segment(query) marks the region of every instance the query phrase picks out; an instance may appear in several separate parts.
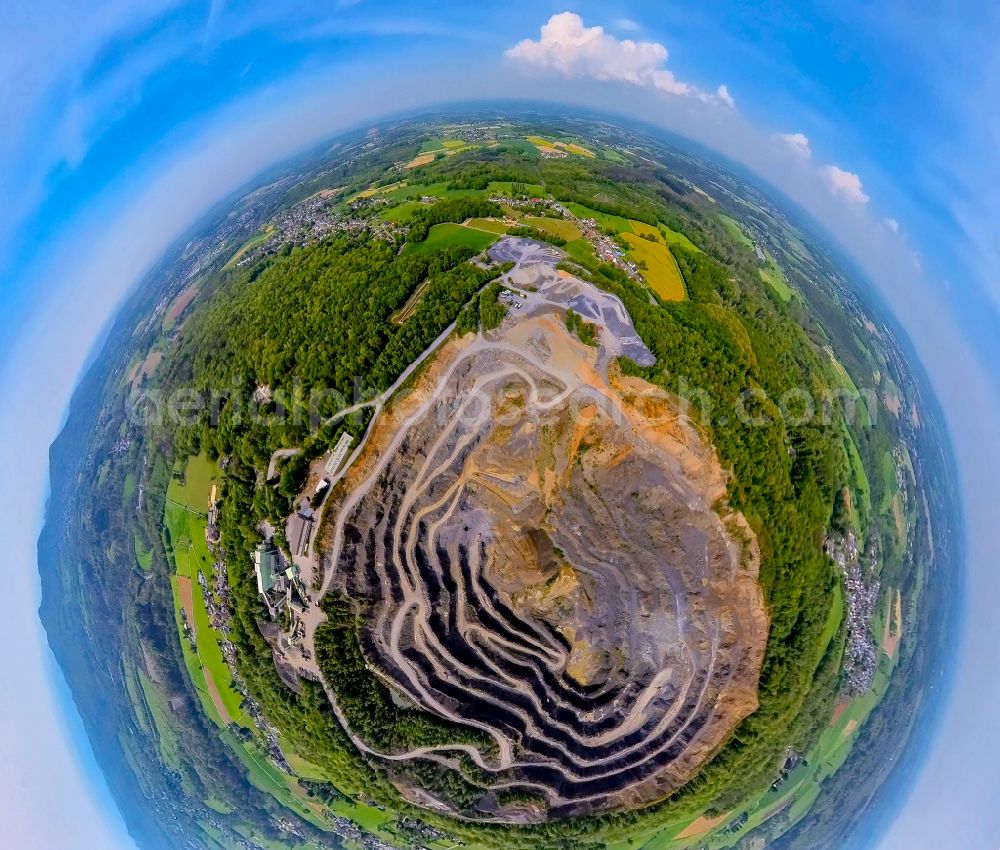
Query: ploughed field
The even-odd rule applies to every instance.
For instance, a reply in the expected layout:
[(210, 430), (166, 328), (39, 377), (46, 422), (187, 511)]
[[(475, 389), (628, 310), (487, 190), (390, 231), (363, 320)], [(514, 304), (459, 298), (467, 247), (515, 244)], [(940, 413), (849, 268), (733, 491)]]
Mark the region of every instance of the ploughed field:
[[(629, 319), (615, 298), (554, 267), (559, 256), (526, 240), (506, 240), (498, 248), (518, 261), (507, 277), (516, 302), (499, 330), (450, 341), (413, 385), (387, 406), (327, 509), (333, 516), (323, 540), (324, 590), (352, 600), (367, 666), (390, 688), (397, 704), (437, 717), (455, 731), (454, 740), (407, 750), (381, 751), (348, 728), (358, 748), (394, 764), (393, 779), (403, 795), (422, 805), (455, 812), (447, 795), (424, 788), (405, 766), (418, 761), (468, 776), (471, 761), (481, 793), (473, 816), (500, 821), (525, 822), (640, 805), (663, 797), (688, 781), (757, 705), (757, 684), (769, 626), (757, 575), (760, 555), (748, 523), (725, 505), (726, 479), (713, 451), (652, 384), (621, 375), (610, 357), (631, 341)], [(566, 327), (568, 303), (598, 319), (598, 345), (585, 345)], [(605, 312), (618, 317), (614, 332), (600, 318)], [(335, 703), (338, 682), (325, 682)]]

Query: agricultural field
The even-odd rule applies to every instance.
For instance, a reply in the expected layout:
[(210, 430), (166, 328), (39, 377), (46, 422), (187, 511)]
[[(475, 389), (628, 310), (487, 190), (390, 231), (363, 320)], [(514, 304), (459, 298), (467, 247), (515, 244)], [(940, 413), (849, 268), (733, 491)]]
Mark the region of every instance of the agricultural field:
[(127, 508), (131, 505), (137, 486), (137, 478), (135, 474), (131, 472), (125, 478), (122, 494), (122, 504), (123, 508)]
[(883, 401), (887, 410), (895, 417), (899, 418), (901, 407), (901, 401), (898, 388), (895, 384), (890, 376), (886, 373), (882, 378)]
[(480, 146), (458, 139), (434, 138), (426, 141), (422, 144), (417, 154), (405, 167), (409, 169), (417, 168), (429, 164), (440, 157), (451, 156), (457, 153), (475, 149)]
[(228, 261), (223, 268), (226, 269), (233, 267), (249, 252), (263, 244), (276, 233), (276, 227), (272, 224), (268, 224), (262, 230), (247, 241), (238, 249)]
[(892, 503), (898, 491), (898, 487), (895, 462), (890, 451), (886, 451), (882, 453), (881, 464), (882, 488), (882, 499), (879, 508), (880, 513), (886, 513), (891, 509)]
[(573, 141), (565, 141), (548, 139), (537, 135), (527, 136), (527, 141), (533, 145), (542, 153), (559, 151), (587, 158), (595, 158), (594, 152), (587, 148)]
[(165, 697), (159, 687), (142, 671), (137, 671), (141, 689), (141, 695), (155, 727), (161, 756), (165, 765), (177, 769), (181, 762), (181, 749), (176, 732), (170, 720), (170, 711)]
[(472, 144), (460, 139), (448, 138), (434, 138), (426, 141), (420, 147), (419, 153), (423, 154), (432, 153), (439, 153), (452, 154), (461, 151), (475, 149), (479, 145)]
[(508, 181), (493, 181), (489, 185), (487, 194), (498, 194), (507, 196), (520, 195), (522, 194), (531, 197), (546, 197), (548, 194), (546, 187), (540, 184), (520, 183), (516, 183)]
[(244, 742), (227, 730), (221, 734), (223, 741), (230, 747), (247, 769), (250, 781), (258, 789), (274, 796), (285, 805), (316, 824), (322, 826), (322, 821), (313, 809), (305, 803), (304, 799), (292, 789), (298, 785), (294, 778), (278, 770), (263, 752), (259, 750), (253, 741)]
[(690, 250), (699, 250), (683, 235), (664, 227), (658, 228), (632, 218), (625, 221), (631, 230), (622, 231), (620, 235), (628, 246), (630, 253), (635, 260), (645, 265), (644, 276), (651, 288), (665, 301), (679, 301), (685, 298), (686, 291), (682, 275), (675, 259), (669, 248), (670, 244), (679, 245)]
[[(169, 484), (164, 512), (164, 530), (167, 552), (174, 565), (174, 575), (171, 580), (174, 596), (176, 617), (186, 664), (197, 692), (209, 715), (221, 726), (240, 720), (242, 713), (242, 696), (232, 688), (232, 678), (219, 644), (220, 637), (211, 625), (203, 594), (198, 582), (198, 573), (202, 572), (211, 587), (214, 574), (214, 559), (208, 549), (205, 538), (206, 514), (212, 484), (218, 474), (218, 467), (203, 454), (189, 459), (185, 467), (183, 483), (175, 478)], [(194, 645), (185, 637), (182, 624), (186, 621), (192, 633)]]
[(686, 236), (665, 226), (661, 226), (658, 231), (664, 239), (668, 247), (681, 247), (694, 252), (703, 253), (700, 248), (696, 245)]
[(602, 148), (599, 152), (599, 154), (602, 158), (620, 165), (629, 165), (631, 160), (621, 153), (611, 148)]
[(146, 547), (139, 535), (134, 533), (133, 536), (133, 547), (137, 564), (143, 572), (148, 572), (152, 569), (154, 554), (152, 548)]
[(754, 251), (754, 243), (746, 234), (736, 220), (727, 215), (719, 214), (718, 217), (727, 232), (736, 243), (745, 247), (750, 251)]
[(843, 442), (848, 457), (852, 478), (852, 487), (855, 509), (853, 513), (857, 524), (855, 530), (859, 532), (862, 527), (866, 527), (872, 515), (871, 492), (871, 485), (855, 439), (848, 428), (843, 426)]
[[(760, 277), (782, 301), (789, 302), (794, 295), (794, 291), (789, 284), (784, 272), (770, 253), (765, 251), (765, 260), (763, 265), (759, 270)], [(720, 213), (717, 217), (733, 241), (737, 244), (756, 254), (757, 250), (753, 241), (734, 218)]]
[(794, 294), (786, 279), (784, 274), (773, 258), (768, 255), (766, 264), (760, 270), (760, 275), (763, 281), (769, 285), (778, 296), (785, 302), (790, 301)]
[[(419, 198), (423, 196), (444, 197), (446, 190), (446, 184), (432, 185), (404, 180), (392, 185), (383, 187), (379, 192), (379, 196), (402, 203), (412, 202), (419, 203)], [(381, 212), (382, 217), (392, 209)]]
[[(892, 531), (891, 545), (888, 544), (893, 557), (900, 557), (905, 550), (907, 541), (907, 532), (916, 517), (915, 506), (912, 499), (905, 498), (904, 491), (900, 490), (896, 463), (891, 452), (887, 451), (883, 453), (881, 466), (882, 496), (879, 506), (880, 515), (884, 517)], [(899, 473), (911, 483), (914, 479), (908, 456), (904, 450)]]
[(542, 216), (525, 216), (521, 221), (526, 226), (532, 227), (570, 242), (581, 238), (581, 232), (578, 226), (572, 221)]
[(883, 649), (888, 657), (895, 662), (905, 627), (902, 597), (901, 591), (897, 588), (890, 588), (887, 600), (887, 608), (883, 632), (881, 636)]
[(660, 241), (651, 241), (633, 233), (623, 233), (622, 238), (628, 246), (629, 252), (643, 269), (643, 275), (652, 290), (665, 301), (680, 301), (685, 299), (685, 288), (683, 278), (675, 260), (667, 247)]
[(145, 696), (142, 692), (139, 677), (139, 669), (126, 661), (123, 665), (123, 676), (126, 686), (126, 691), (134, 709), (134, 715), (141, 731), (148, 735), (153, 734), (154, 728), (152, 722), (152, 717), (147, 704)]
[(416, 155), (405, 167), (409, 169), (417, 168), (431, 163), (436, 159), (437, 155), (434, 153), (425, 153)]
[(320, 804), (311, 800), (304, 792), (298, 780), (326, 782), (328, 778), (322, 769), (294, 753), (285, 742), (281, 744), (288, 762), (296, 776), (290, 777), (274, 768), (270, 761), (251, 744), (245, 744), (227, 733), (222, 736), (247, 766), (255, 785), (295, 809), (313, 821), (323, 809), (351, 820), (367, 830), (388, 837), (384, 829), (392, 823), (392, 818), (384, 812), (370, 805), (345, 797), (337, 797), (327, 803)]
[(159, 350), (151, 350), (144, 359), (133, 371), (130, 378), (131, 386), (133, 391), (139, 388), (144, 380), (147, 380), (153, 376), (163, 358), (163, 352)]
[(407, 201), (381, 211), (378, 216), (384, 220), (400, 224), (404, 224), (408, 223), (414, 212), (426, 206), (418, 201)]
[(371, 196), (377, 195), (394, 201), (405, 202), (419, 202), (422, 197), (426, 196), (438, 199), (468, 197), (480, 197), (485, 194), (482, 190), (472, 189), (453, 189), (448, 182), (426, 183), (405, 181), (401, 181), (373, 191)]
[(578, 218), (585, 219), (594, 219), (601, 228), (613, 231), (617, 233), (634, 232), (631, 221), (624, 217), (605, 213), (594, 210), (575, 202), (570, 202), (563, 205)]
[(567, 253), (571, 259), (586, 266), (597, 261), (596, 255), (590, 242), (583, 238), (567, 243), (563, 248)]
[(429, 252), (454, 245), (460, 245), (469, 247), (477, 251), (485, 250), (499, 238), (500, 234), (496, 233), (489, 233), (460, 224), (444, 223), (433, 226), (425, 240), (418, 243), (407, 243), (404, 249), (408, 254), (416, 254)]
[(627, 219), (631, 234), (632, 233), (640, 237), (653, 238), (659, 241), (663, 241), (663, 235), (659, 229), (643, 222), (632, 219)]
[(163, 325), (163, 332), (169, 332), (176, 324), (179, 317), (183, 314), (185, 310), (197, 296), (199, 291), (199, 286), (195, 284), (186, 289), (177, 296), (169, 307), (165, 315)]
[(192, 511), (204, 514), (207, 510), (212, 483), (219, 477), (218, 466), (205, 455), (191, 457), (183, 469), (183, 479), (173, 478), (167, 492), (167, 502), (185, 507)]
[[(685, 235), (665, 227), (658, 228), (637, 220), (598, 211), (574, 202), (564, 204), (579, 219), (594, 219), (602, 229), (619, 234), (626, 243), (634, 259), (645, 261), (647, 268), (646, 277), (651, 287), (663, 300), (672, 301), (683, 300), (686, 292), (680, 270), (668, 247), (677, 246), (699, 253), (703, 252)], [(570, 243), (565, 249), (573, 256), (575, 250), (590, 259), (593, 253), (588, 244), (574, 246)], [(654, 237), (657, 242), (651, 242), (642, 237)]]
[(494, 219), (482, 218), (473, 218), (464, 222), (464, 226), (474, 229), (502, 235), (507, 233), (509, 226), (500, 221)]
[(838, 386), (848, 394), (849, 398), (854, 401), (857, 420), (856, 424), (866, 430), (872, 427), (871, 415), (865, 397), (861, 393), (850, 374), (828, 346), (826, 350), (830, 360), (830, 373), (834, 385)]

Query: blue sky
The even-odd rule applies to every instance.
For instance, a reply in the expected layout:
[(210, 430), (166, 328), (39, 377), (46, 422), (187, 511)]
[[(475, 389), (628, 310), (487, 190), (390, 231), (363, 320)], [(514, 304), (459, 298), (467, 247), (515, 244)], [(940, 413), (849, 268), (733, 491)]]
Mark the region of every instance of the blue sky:
[[(121, 297), (166, 246), (208, 207), (264, 167), (346, 126), (398, 110), (468, 98), (539, 98), (606, 109), (681, 132), (741, 162), (805, 207), (861, 263), (910, 334), (946, 409), (959, 460), (970, 538), (968, 615), (955, 696), (924, 775), (882, 848), (1000, 847), (1000, 748), (992, 709), (1000, 700), (993, 650), (1000, 634), (989, 600), (998, 598), (995, 484), (999, 472), (1000, 218), (1000, 8), (988, 3), (925, 3), (623, 2), (376, 2), (205, 3), (11, 0), (0, 29), (0, 199), (0, 384), (9, 402), (0, 413), (0, 504), (12, 518), (9, 591), (37, 599), (33, 544), (45, 495), (46, 455), (82, 363)], [(0, 624), (0, 639), (27, 649), (0, 662), (17, 693), (0, 696), (0, 757), (18, 768), (0, 774), (5, 844), (45, 848), (128, 846), (53, 679), (32, 603)], [(58, 815), (41, 817), (54, 794), (65, 802)]]

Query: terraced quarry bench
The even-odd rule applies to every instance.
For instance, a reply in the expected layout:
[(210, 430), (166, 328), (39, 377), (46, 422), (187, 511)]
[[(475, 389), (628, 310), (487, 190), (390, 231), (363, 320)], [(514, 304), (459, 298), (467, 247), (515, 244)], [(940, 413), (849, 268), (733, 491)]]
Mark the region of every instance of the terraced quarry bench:
[[(421, 804), (453, 808), (406, 777), (405, 764), (420, 760), (469, 774), (473, 762), (482, 792), (474, 816), (505, 821), (529, 821), (636, 805), (661, 798), (688, 780), (757, 704), (757, 681), (769, 626), (757, 577), (760, 553), (745, 519), (725, 506), (726, 481), (713, 452), (659, 390), (638, 379), (622, 377), (606, 355), (614, 339), (602, 324), (602, 345), (588, 347), (568, 333), (561, 308), (544, 297), (555, 269), (543, 263), (533, 271), (543, 279), (538, 297), (494, 333), (450, 341), (408, 393), (389, 404), (327, 511), (336, 511), (321, 544), (327, 568), (324, 590), (350, 599), (360, 620), (359, 637), (367, 665), (393, 691), (394, 699), (492, 742), (486, 746), (461, 741), (394, 752), (380, 751), (354, 734), (355, 743), (368, 754), (395, 762), (400, 790)], [(338, 683), (326, 682), (335, 704)]]

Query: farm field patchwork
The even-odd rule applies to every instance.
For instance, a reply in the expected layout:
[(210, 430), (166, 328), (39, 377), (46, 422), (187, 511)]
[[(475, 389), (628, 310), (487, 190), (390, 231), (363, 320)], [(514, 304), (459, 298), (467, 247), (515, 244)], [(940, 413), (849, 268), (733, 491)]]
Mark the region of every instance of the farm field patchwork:
[[(203, 454), (191, 458), (185, 467), (184, 482), (173, 479), (168, 487), (164, 515), (165, 535), (168, 541), (168, 556), (172, 559), (175, 569), (172, 585), (175, 598), (175, 614), (181, 634), (181, 642), (186, 664), (199, 697), (213, 718), (222, 726), (242, 717), (242, 696), (233, 689), (231, 675), (219, 645), (220, 636), (212, 627), (198, 577), (199, 571), (212, 586), (214, 559), (208, 549), (205, 537), (206, 520), (205, 513), (213, 480), (218, 473), (218, 467)], [(183, 625), (185, 621), (191, 630), (194, 647), (184, 634)]]
[(465, 150), (474, 149), (479, 146), (460, 139), (448, 138), (434, 138), (426, 141), (422, 144), (419, 153), (424, 154), (428, 153), (447, 152), (452, 153)]
[(527, 141), (536, 147), (541, 153), (548, 153), (559, 151), (587, 158), (594, 158), (595, 154), (589, 149), (573, 141), (565, 141), (548, 139), (541, 136), (534, 135), (527, 137)]
[[(187, 288), (174, 299), (167, 311), (164, 319), (163, 330), (168, 331), (176, 325), (177, 320), (198, 294), (200, 287), (196, 284)], [(260, 244), (267, 239), (262, 233), (262, 239)]]
[(623, 233), (622, 238), (627, 243), (630, 253), (643, 269), (643, 275), (654, 292), (666, 301), (682, 301), (685, 296), (684, 282), (675, 259), (666, 246), (661, 241), (653, 241), (633, 233)]
[(871, 494), (871, 486), (854, 437), (845, 425), (842, 429), (845, 450), (847, 454), (852, 474), (854, 495), (858, 519), (861, 524), (868, 524), (872, 513)]

